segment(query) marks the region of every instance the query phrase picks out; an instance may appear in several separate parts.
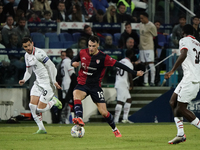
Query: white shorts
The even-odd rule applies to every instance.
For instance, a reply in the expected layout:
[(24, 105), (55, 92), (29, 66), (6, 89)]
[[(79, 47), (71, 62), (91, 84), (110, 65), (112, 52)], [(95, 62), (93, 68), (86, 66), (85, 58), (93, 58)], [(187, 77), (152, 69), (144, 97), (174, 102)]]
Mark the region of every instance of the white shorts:
[(120, 101), (125, 103), (127, 99), (131, 98), (131, 96), (128, 88), (126, 87), (118, 87), (120, 88), (116, 88), (117, 94), (117, 101)]
[(185, 82), (182, 80), (178, 85), (175, 90), (174, 93), (176, 93), (178, 95), (177, 100), (178, 101), (184, 103), (190, 103), (191, 101), (191, 100), (195, 99), (199, 91), (200, 85), (200, 83), (195, 82), (197, 83), (195, 83), (190, 81), (191, 82)]
[(40, 85), (34, 83), (34, 84), (31, 90), (30, 95), (32, 95), (40, 97), (39, 101), (40, 100), (42, 102), (47, 104), (51, 99), (54, 95), (53, 89), (52, 88), (50, 84)]
[(140, 61), (143, 62), (154, 62), (154, 50), (140, 50)]

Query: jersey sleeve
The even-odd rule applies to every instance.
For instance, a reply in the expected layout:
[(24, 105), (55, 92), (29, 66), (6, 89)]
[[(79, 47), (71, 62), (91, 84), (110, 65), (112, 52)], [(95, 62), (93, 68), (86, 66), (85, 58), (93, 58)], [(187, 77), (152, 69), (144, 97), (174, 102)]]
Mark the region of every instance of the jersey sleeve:
[(46, 51), (41, 50), (36, 54), (36, 58), (39, 59), (37, 60), (45, 64), (49, 59), (49, 58), (45, 52)]
[(157, 37), (157, 30), (154, 24), (150, 29), (151, 34), (155, 37), (156, 35)]
[(183, 49), (187, 49), (188, 51), (188, 44), (186, 43), (188, 43), (185, 38), (182, 38), (179, 42), (179, 50), (181, 51)]
[(112, 58), (108, 55), (106, 55), (104, 63), (104, 66), (114, 66), (114, 65), (116, 62), (116, 60)]

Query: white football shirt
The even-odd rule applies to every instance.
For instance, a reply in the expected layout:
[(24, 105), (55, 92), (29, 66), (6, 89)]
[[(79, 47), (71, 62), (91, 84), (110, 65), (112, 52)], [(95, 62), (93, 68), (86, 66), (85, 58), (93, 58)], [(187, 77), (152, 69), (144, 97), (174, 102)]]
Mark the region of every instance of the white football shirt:
[(63, 60), (63, 61), (61, 65), (61, 73), (63, 77), (62, 80), (62, 86), (61, 84), (62, 90), (68, 90), (71, 82), (71, 77), (70, 77), (74, 72), (75, 74), (74, 69), (75, 68), (71, 66), (71, 59), (67, 57)]
[(182, 38), (179, 42), (179, 50), (186, 49), (188, 50), (187, 55), (187, 56), (183, 62), (182, 65), (183, 72), (183, 76), (182, 80), (187, 81), (185, 82), (189, 81), (196, 82), (200, 82), (200, 64), (199, 60), (200, 52), (200, 44), (193, 36), (189, 35), (186, 37)]
[(28, 54), (26, 51), (25, 56), (25, 60), (26, 66), (27, 68), (32, 67), (32, 69), (36, 76), (36, 82), (39, 84), (44, 84), (48, 83), (49, 85), (50, 81), (50, 78), (47, 70), (45, 66), (44, 65), (49, 59), (49, 58), (45, 52), (41, 49), (34, 47), (33, 50), (32, 54)]
[[(130, 84), (128, 77), (128, 72), (122, 69), (118, 68), (117, 69), (115, 84), (115, 88), (119, 87), (123, 87), (121, 86), (129, 88)], [(125, 65), (131, 69), (133, 70), (133, 66), (129, 58), (125, 58), (119, 61), (119, 62)]]

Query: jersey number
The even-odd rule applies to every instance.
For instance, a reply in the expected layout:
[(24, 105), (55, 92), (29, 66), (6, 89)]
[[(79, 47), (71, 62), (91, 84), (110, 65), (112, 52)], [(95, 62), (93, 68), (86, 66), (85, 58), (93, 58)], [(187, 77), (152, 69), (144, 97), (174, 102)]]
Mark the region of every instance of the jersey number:
[(199, 64), (199, 58), (200, 52), (199, 52), (194, 48), (193, 47), (193, 51), (196, 52), (195, 60), (195, 64)]
[(117, 68), (117, 70), (116, 74), (122, 76), (124, 75), (124, 70), (119, 68)]
[(100, 99), (104, 99), (103, 91), (99, 92), (100, 91), (97, 92)]

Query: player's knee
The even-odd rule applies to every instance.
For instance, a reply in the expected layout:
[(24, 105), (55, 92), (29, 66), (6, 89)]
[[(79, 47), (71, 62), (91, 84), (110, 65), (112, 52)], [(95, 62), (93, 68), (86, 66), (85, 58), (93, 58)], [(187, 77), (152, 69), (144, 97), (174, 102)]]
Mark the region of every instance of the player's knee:
[(174, 108), (174, 104), (175, 105), (173, 101), (169, 101), (170, 106), (173, 108)]

